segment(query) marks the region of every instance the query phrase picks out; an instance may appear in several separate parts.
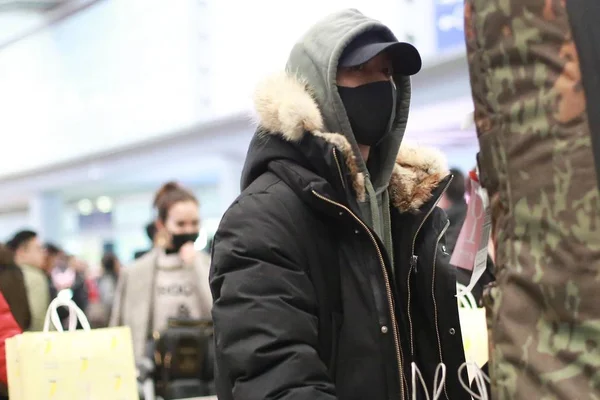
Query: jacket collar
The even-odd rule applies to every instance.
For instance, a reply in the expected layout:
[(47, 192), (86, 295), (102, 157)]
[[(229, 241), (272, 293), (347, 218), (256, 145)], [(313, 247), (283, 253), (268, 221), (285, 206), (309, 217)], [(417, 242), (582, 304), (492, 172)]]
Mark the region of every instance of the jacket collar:
[[(350, 143), (343, 134), (326, 132), (322, 115), (308, 85), (298, 78), (285, 73), (281, 73), (271, 76), (260, 83), (254, 95), (254, 103), (260, 132), (269, 135), (278, 135), (287, 141), (299, 143), (307, 134), (320, 138), (335, 146), (344, 157), (345, 164), (350, 174), (353, 188), (358, 200), (363, 202), (366, 196), (363, 172), (359, 171), (357, 160)], [(402, 212), (417, 212), (433, 195), (434, 190), (448, 174), (448, 170), (445, 158), (441, 152), (433, 148), (419, 147), (403, 143), (399, 151), (389, 184), (389, 191), (392, 204)]]

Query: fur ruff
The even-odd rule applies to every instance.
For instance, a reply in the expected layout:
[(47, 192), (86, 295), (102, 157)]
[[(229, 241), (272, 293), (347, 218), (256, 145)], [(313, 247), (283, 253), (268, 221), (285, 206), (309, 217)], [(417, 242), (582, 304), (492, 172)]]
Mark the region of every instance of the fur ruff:
[[(258, 87), (254, 95), (254, 103), (259, 125), (263, 133), (278, 135), (289, 141), (298, 141), (307, 133), (322, 138), (336, 147), (343, 156), (352, 177), (352, 185), (359, 201), (364, 201), (365, 195), (364, 175), (360, 172), (356, 158), (351, 145), (345, 136), (339, 133), (323, 132), (324, 126), (322, 115), (307, 83), (297, 78), (284, 73), (280, 73), (265, 79)], [(403, 143), (399, 151), (389, 184), (389, 191), (392, 204), (402, 212), (415, 212), (431, 198), (433, 191), (448, 174), (448, 170), (445, 157), (441, 152), (433, 148), (419, 147)]]

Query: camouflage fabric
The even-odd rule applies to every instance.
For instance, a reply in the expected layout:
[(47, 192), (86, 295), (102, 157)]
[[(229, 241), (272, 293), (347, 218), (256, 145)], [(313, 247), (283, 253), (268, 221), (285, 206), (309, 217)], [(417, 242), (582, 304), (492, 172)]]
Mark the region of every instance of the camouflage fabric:
[(475, 118), (481, 150), (480, 159), (482, 182), (492, 197), (492, 211), (496, 244), (497, 284), (485, 296), (490, 326), (492, 393), (493, 399), (562, 399), (567, 400), (600, 399), (600, 206), (586, 105), (577, 50), (573, 41), (564, 0), (465, 0), (465, 18), (468, 56), (475, 110)]

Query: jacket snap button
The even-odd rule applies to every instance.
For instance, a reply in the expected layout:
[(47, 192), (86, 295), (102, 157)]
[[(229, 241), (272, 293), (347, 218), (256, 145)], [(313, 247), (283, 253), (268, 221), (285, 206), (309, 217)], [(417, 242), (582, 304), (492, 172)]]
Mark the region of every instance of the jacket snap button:
[(385, 334), (388, 332), (388, 327), (384, 325), (384, 326), (381, 327), (381, 331), (384, 335)]
[(338, 214), (340, 215), (338, 216), (342, 216), (343, 214), (344, 213), (340, 211)]
[(451, 335), (455, 335), (456, 332), (454, 328), (450, 328), (449, 332)]
[(355, 228), (354, 233), (358, 235), (360, 232), (357, 228), (356, 230)]

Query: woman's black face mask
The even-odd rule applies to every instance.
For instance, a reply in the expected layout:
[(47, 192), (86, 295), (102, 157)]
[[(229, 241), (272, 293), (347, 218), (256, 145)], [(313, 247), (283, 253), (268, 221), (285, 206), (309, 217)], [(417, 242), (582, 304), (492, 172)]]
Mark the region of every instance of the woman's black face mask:
[(197, 240), (199, 236), (199, 232), (193, 232), (195, 233), (183, 234), (171, 234), (171, 247), (166, 252), (170, 254), (174, 253), (178, 253), (181, 248), (187, 243), (189, 242), (193, 243)]

